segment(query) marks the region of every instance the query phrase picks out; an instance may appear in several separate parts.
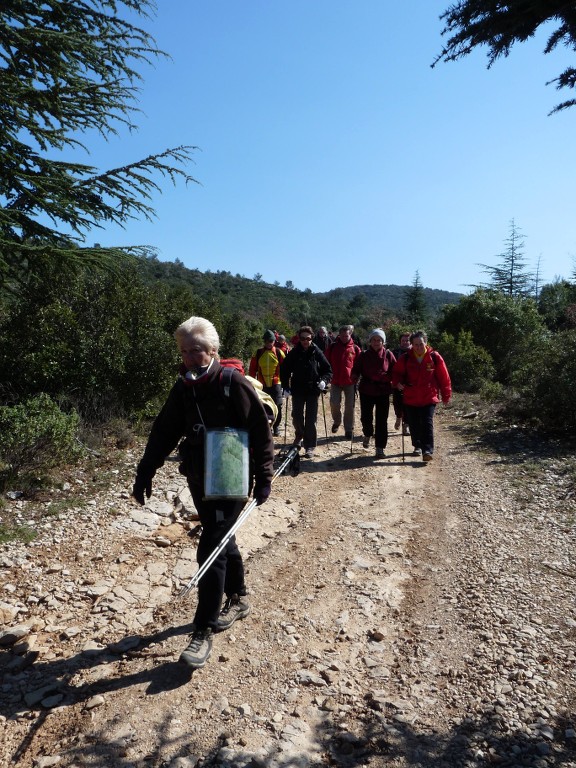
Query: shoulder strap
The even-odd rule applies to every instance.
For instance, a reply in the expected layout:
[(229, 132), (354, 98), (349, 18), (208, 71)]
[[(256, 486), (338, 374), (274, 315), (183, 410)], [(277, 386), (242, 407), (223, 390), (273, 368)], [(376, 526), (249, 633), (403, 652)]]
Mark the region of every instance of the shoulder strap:
[(234, 369), (230, 367), (223, 367), (221, 371), (220, 377), (220, 381), (223, 391), (225, 397), (230, 397), (230, 389), (233, 376)]

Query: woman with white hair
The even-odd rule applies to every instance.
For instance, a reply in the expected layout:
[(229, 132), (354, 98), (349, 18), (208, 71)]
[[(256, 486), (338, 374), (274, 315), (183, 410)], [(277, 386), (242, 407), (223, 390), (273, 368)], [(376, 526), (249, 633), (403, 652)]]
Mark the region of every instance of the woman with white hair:
[[(236, 521), (245, 504), (246, 498), (238, 498), (238, 494), (220, 497), (208, 492), (210, 458), (205, 449), (212, 428), (222, 432), (226, 427), (247, 431), (250, 463), (246, 493), (254, 489), (254, 497), (259, 505), (266, 501), (271, 491), (274, 446), (266, 412), (252, 385), (237, 371), (231, 371), (231, 380), (224, 385), (218, 356), (219, 336), (213, 324), (204, 318), (191, 317), (177, 328), (175, 336), (182, 360), (179, 376), (153, 425), (143, 457), (138, 465), (132, 496), (142, 505), (151, 494), (153, 476), (184, 436), (179, 448), (183, 460), (181, 471), (185, 474), (202, 527), (197, 554), (199, 566), (206, 561)], [(246, 597), (243, 561), (234, 536), (201, 579), (198, 586), (198, 601), (189, 644), (179, 659), (192, 668), (201, 668), (206, 662), (212, 649), (212, 633), (226, 629), (236, 620), (246, 617), (250, 610)], [(227, 599), (222, 609), (224, 593)]]
[(389, 411), (392, 373), (396, 360), (391, 351), (385, 348), (386, 335), (382, 329), (375, 329), (369, 334), (368, 348), (357, 357), (352, 368), (352, 378), (358, 385), (363, 433), (363, 448), (369, 448), (371, 437), (375, 437), (376, 458), (384, 458), (388, 435), (387, 423)]

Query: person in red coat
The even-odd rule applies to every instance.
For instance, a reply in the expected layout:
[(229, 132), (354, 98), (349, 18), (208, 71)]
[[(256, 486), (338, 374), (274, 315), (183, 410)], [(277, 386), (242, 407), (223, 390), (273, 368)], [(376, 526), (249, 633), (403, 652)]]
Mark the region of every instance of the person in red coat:
[(330, 394), (330, 405), (333, 422), (332, 433), (336, 433), (342, 422), (342, 412), (341, 408), (342, 396), (344, 396), (344, 407), (343, 420), (346, 439), (351, 439), (353, 435), (354, 423), (355, 387), (351, 376), (353, 365), (357, 357), (361, 354), (361, 350), (352, 337), (354, 325), (344, 325), (340, 327), (338, 335), (334, 342), (326, 349), (325, 355), (332, 368), (332, 378)]
[(408, 353), (401, 355), (394, 368), (392, 378), (392, 387), (402, 391), (405, 414), (408, 421), (413, 448), (413, 455), (418, 456), (421, 451), (424, 462), (432, 461), (434, 450), (433, 418), (436, 406), (441, 399), (445, 405), (449, 402), (451, 395), (451, 382), (448, 370), (442, 356), (427, 345), (427, 334), (420, 330), (410, 335), (411, 348)]
[(392, 352), (385, 348), (386, 335), (382, 329), (375, 329), (370, 333), (368, 341), (368, 349), (364, 351), (355, 360), (352, 371), (352, 379), (357, 382), (360, 401), (361, 421), (364, 435), (363, 448), (369, 448), (371, 437), (375, 436), (376, 459), (384, 458), (388, 435), (387, 423), (389, 411), (392, 373), (396, 360)]

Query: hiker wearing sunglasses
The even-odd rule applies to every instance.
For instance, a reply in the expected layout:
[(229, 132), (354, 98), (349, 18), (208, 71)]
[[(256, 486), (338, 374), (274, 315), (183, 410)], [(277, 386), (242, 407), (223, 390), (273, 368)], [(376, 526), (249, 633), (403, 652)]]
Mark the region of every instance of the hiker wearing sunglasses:
[(305, 458), (312, 458), (317, 444), (317, 430), (316, 425), (318, 410), (318, 400), (320, 395), (331, 381), (332, 369), (326, 357), (313, 341), (313, 329), (309, 326), (302, 326), (298, 333), (298, 342), (287, 355), (280, 367), (280, 375), (284, 394), (292, 396), (292, 418), (295, 434), (294, 445), (304, 444)]

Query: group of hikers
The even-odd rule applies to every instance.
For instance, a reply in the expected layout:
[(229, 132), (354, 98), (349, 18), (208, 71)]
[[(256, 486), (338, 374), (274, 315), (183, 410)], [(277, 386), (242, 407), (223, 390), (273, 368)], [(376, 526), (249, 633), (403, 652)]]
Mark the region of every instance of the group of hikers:
[[(425, 331), (403, 332), (398, 349), (387, 350), (385, 330), (373, 329), (364, 351), (356, 341), (353, 325), (342, 325), (332, 339), (324, 326), (315, 333), (309, 325), (301, 325), (290, 349), (285, 339), (270, 329), (263, 332), (263, 345), (251, 358), (248, 377), (219, 363), (219, 335), (210, 320), (193, 316), (176, 328), (175, 337), (182, 361), (178, 377), (152, 427), (143, 457), (138, 465), (132, 495), (141, 506), (151, 496), (153, 476), (177, 446), (182, 459), (181, 470), (185, 475), (202, 526), (196, 559), (201, 567), (226, 542), (198, 583), (198, 600), (189, 642), (179, 659), (191, 669), (202, 668), (211, 654), (213, 633), (228, 629), (237, 620), (249, 614), (242, 558), (234, 536), (228, 536), (251, 494), (257, 507), (269, 498), (274, 471), (274, 437), (279, 435), (283, 409), (291, 399), (295, 447), (303, 446), (306, 458), (312, 458), (317, 444), (318, 399), (328, 391), (333, 435), (343, 426), (345, 439), (353, 440), (356, 392), (360, 401), (363, 447), (368, 449), (374, 437), (376, 459), (384, 458), (388, 439), (388, 419), (391, 393), (395, 417), (395, 429), (405, 428), (413, 447), (413, 455), (431, 462), (434, 451), (433, 416), (437, 403), (450, 401), (451, 379), (442, 356), (428, 345)], [(225, 446), (231, 475), (239, 474), (246, 479), (241, 491), (231, 487), (215, 492), (210, 481), (221, 465), (217, 446)], [(278, 407), (271, 424), (251, 376)]]

